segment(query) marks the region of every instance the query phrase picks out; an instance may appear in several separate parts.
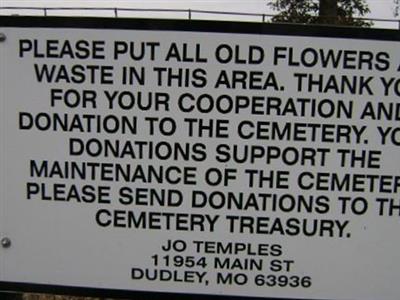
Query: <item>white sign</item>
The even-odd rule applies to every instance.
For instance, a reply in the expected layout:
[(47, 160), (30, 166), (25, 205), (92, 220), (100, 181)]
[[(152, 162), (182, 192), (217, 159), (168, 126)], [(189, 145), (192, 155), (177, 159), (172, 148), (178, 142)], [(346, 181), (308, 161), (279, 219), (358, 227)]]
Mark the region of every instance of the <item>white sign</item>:
[(288, 35), (289, 27), (273, 27), (257, 24), (214, 23), (210, 32), (210, 23), (111, 20), (35, 19), (24, 20), (10, 17), (1, 21), (0, 31), (6, 38), (0, 45), (0, 235), (4, 246), (0, 251), (0, 280), (3, 286), (13, 283), (49, 286), (95, 288), (114, 290), (318, 299), (399, 299), (400, 164), (399, 160), (400, 126), (399, 36), (397, 32), (364, 30), (316, 29), (304, 27), (301, 35)]

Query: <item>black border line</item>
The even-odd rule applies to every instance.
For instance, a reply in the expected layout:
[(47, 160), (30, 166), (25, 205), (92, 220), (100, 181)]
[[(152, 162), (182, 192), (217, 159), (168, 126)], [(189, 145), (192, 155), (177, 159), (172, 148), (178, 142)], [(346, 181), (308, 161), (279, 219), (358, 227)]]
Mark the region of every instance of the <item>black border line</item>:
[[(15, 292), (42, 293), (46, 293), (60, 295), (69, 295), (73, 296), (111, 298), (150, 300), (209, 300), (306, 300), (309, 298), (292, 298), (270, 297), (255, 297), (231, 295), (203, 294), (178, 293), (169, 292), (130, 290), (109, 289), (85, 287), (68, 286), (45, 284), (21, 283), (0, 281), (0, 291)], [(330, 299), (313, 299), (311, 300), (332, 300)]]
[(202, 32), (225, 33), (252, 34), (261, 34), (293, 36), (328, 37), (339, 38), (377, 40), (400, 41), (400, 30), (328, 26), (315, 25), (287, 24), (244, 22), (216, 21), (190, 20), (154, 19), (116, 18), (88, 17), (64, 17), (20, 16), (0, 16), (0, 27), (45, 28), (74, 28), (97, 29), (123, 29), (174, 31), (189, 31)]
[[(400, 30), (324, 26), (320, 26), (260, 23), (220, 21), (185, 20), (159, 19), (110, 18), (94, 17), (53, 17), (19, 16), (0, 16), (0, 28), (5, 27), (28, 28), (71, 28), (94, 29), (147, 30), (172, 31), (184, 32), (185, 31), (202, 32), (225, 33), (252, 34), (298, 36), (321, 37), (373, 40), (400, 41)], [(127, 298), (136, 298), (154, 300), (162, 300), (166, 299), (177, 300), (189, 299), (194, 300), (262, 300), (303, 300), (307, 298), (254, 297), (207, 294), (196, 294), (129, 290), (107, 289), (99, 288), (28, 283), (0, 281), (0, 291), (28, 292), (100, 297)]]

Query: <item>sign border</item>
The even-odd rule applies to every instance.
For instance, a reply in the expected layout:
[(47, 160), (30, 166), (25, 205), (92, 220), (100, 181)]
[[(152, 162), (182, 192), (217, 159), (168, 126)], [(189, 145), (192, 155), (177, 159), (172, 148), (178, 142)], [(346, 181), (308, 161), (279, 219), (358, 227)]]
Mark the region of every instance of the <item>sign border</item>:
[(123, 18), (83, 17), (59, 17), (25, 16), (1, 16), (0, 21), (0, 27), (45, 28), (71, 28), (94, 29), (124, 29), (174, 31), (185, 31), (206, 32), (225, 33), (281, 35), (290, 36), (304, 36), (341, 38), (373, 40), (377, 40), (400, 41), (400, 30), (388, 29), (361, 28), (318, 25), (290, 24), (243, 22), (195, 20), (161, 19)]
[[(259, 23), (253, 22), (212, 21), (196, 20), (154, 19), (120, 18), (86, 17), (53, 17), (31, 16), (0, 16), (0, 30), (5, 27), (24, 28), (71, 28), (94, 29), (145, 30), (203, 32), (272, 35), (324, 37), (350, 39), (400, 41), (400, 30), (327, 26), (316, 25)], [(197, 294), (127, 290), (96, 288), (91, 287), (69, 286), (46, 284), (27, 283), (0, 281), (0, 291), (44, 293), (69, 295), (101, 297), (126, 298), (134, 296), (154, 300), (169, 298), (179, 300), (187, 299), (194, 300), (223, 300), (227, 299), (234, 300), (246, 299), (251, 300), (271, 299), (290, 300), (299, 300), (303, 298), (258, 297), (210, 294)]]
[[(87, 297), (115, 298), (126, 299), (135, 299), (156, 300), (163, 300), (167, 299), (174, 300), (250, 300), (308, 300), (308, 298), (293, 298), (271, 297), (261, 297), (243, 296), (229, 295), (207, 294), (193, 294), (185, 293), (157, 292), (134, 290), (127, 290), (95, 288), (72, 286), (54, 285), (42, 284), (26, 283), (8, 282), (0, 281), (0, 292), (7, 292), (38, 293), (44, 293), (60, 295), (65, 295)], [(312, 300), (332, 300), (334, 299), (314, 299)]]

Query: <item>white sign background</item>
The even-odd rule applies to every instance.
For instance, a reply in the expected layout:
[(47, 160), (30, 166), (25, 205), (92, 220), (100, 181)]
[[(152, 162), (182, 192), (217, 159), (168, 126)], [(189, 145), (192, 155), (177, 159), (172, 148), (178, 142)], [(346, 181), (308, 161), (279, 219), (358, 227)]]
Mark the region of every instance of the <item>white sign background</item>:
[[(204, 294), (321, 299), (397, 299), (399, 292), (397, 281), (399, 274), (399, 215), (397, 210), (389, 217), (386, 205), (382, 216), (377, 198), (393, 198), (397, 206), (400, 200), (395, 192), (379, 192), (376, 185), (372, 192), (302, 189), (297, 182), (302, 173), (363, 174), (399, 176), (397, 135), (393, 141), (383, 145), (377, 126), (397, 128), (398, 120), (360, 118), (367, 102), (399, 103), (398, 90), (390, 89), (386, 96), (381, 78), (397, 80), (400, 57), (397, 41), (257, 34), (184, 31), (63, 28), (37, 28), (32, 24), (32, 28), (2, 27), (6, 40), (0, 44), (0, 118), (0, 160), (0, 236), (11, 238), (11, 247), (0, 249), (0, 281), (78, 287)], [(254, 114), (245, 109), (240, 114), (211, 112), (182, 112), (178, 106), (178, 99), (183, 93), (216, 95), (278, 97), (285, 101), (289, 98), (315, 98), (317, 102), (326, 99), (354, 104), (352, 118), (321, 117)], [(31, 159), (40, 164), (43, 160), (85, 162), (140, 165), (194, 167), (196, 185), (110, 181), (31, 177)], [(148, 141), (187, 144), (203, 143), (206, 148), (206, 157), (201, 161), (143, 159), (104, 157), (91, 157), (86, 154), (74, 156), (68, 151), (70, 138), (85, 140), (93, 138), (125, 141)], [(306, 198), (327, 196), (329, 209), (326, 213), (272, 210), (270, 199), (265, 210), (214, 209), (210, 207), (192, 208), (192, 190), (208, 192), (218, 191), (249, 194), (260, 193), (302, 195)], [(77, 114), (136, 116), (139, 121), (137, 134), (83, 132), (43, 131), (36, 128), (21, 129), (19, 122), (21, 111), (36, 116), (40, 113)], [(249, 120), (253, 122), (336, 124), (366, 127), (359, 143), (353, 131), (348, 142), (323, 142), (320, 133), (313, 142), (308, 130), (305, 141), (293, 141), (249, 138), (244, 139), (237, 135), (238, 124)], [(169, 212), (218, 217), (213, 231), (167, 229), (155, 230), (99, 226), (95, 216), (101, 209), (143, 212)], [(269, 164), (260, 159), (253, 163), (220, 162), (215, 158), (219, 144), (242, 147), (249, 145), (323, 149), (329, 149), (324, 163), (313, 165), (308, 161), (290, 166), (277, 159)], [(230, 233), (228, 215), (270, 218), (269, 229), (274, 219), (333, 220), (346, 224), (342, 237), (336, 226), (332, 237), (324, 230), (321, 236), (308, 237), (303, 234), (251, 234), (245, 228), (243, 234), (237, 227)], [(275, 47), (293, 47), (294, 58), (306, 48), (339, 51), (354, 51), (356, 58), (362, 50), (372, 53), (374, 65), (362, 64), (361, 68), (325, 67), (288, 66), (288, 53), (274, 65)], [(33, 64), (64, 65), (68, 68), (76, 64), (113, 66), (112, 84), (91, 83), (87, 81), (82, 84), (38, 82)], [(80, 203), (74, 200), (64, 201), (42, 200), (40, 193), (27, 200), (28, 182), (44, 183), (48, 192), (54, 183), (110, 187), (110, 204)], [(104, 59), (42, 58), (33, 56), (33, 49), (20, 54), (21, 40), (38, 41), (39, 53), (47, 40), (74, 42), (80, 40), (104, 42)], [(170, 111), (108, 109), (104, 90), (168, 93)], [(300, 91), (295, 73), (323, 74), (324, 78), (346, 75), (350, 78), (373, 77), (368, 85), (374, 94), (363, 88), (360, 93), (336, 93), (332, 88), (321, 94), (314, 89), (308, 93), (305, 83)], [(119, 203), (118, 190), (124, 186), (132, 188), (177, 189), (185, 196), (180, 207), (125, 205)], [(274, 72), (279, 89), (270, 88), (263, 90), (243, 88), (214, 87), (223, 69), (229, 74), (234, 70), (262, 72), (263, 83), (269, 72)], [(155, 67), (192, 70), (200, 68), (206, 71), (207, 84), (200, 88), (179, 86), (174, 79), (169, 87), (164, 81), (158, 85)], [(54, 89), (96, 90), (96, 107), (67, 107), (59, 100), (51, 107), (50, 91)], [(115, 41), (159, 42), (154, 61), (147, 56), (136, 62), (125, 55), (113, 60)], [(246, 168), (265, 172), (281, 170), (289, 172), (288, 189), (250, 186)], [(189, 135), (185, 117), (207, 120), (228, 119), (227, 138), (210, 137), (208, 133)], [(224, 64), (216, 60), (216, 49), (222, 44), (239, 49), (239, 58), (246, 60), (251, 45), (263, 48), (265, 56), (262, 62), (256, 64), (231, 62)], [(350, 159), (341, 167), (338, 149), (381, 151), (378, 162), (368, 162), (377, 167), (350, 166)], [(210, 247), (245, 244), (253, 250), (268, 244), (268, 254), (260, 255), (214, 253), (193, 241), (209, 242)], [(176, 121), (177, 129), (170, 137), (157, 133), (150, 137), (146, 117), (171, 118)], [(132, 269), (163, 270), (180, 278), (186, 275), (186, 282), (140, 279), (132, 278)], [(225, 186), (207, 184), (203, 178), (210, 168), (236, 170), (236, 177)], [(146, 76), (145, 85), (121, 83), (121, 71), (124, 66), (145, 67)], [(339, 197), (366, 198), (369, 210), (359, 215), (350, 212), (342, 213)], [(197, 47), (207, 62), (165, 60), (173, 42), (181, 52), (186, 42), (189, 57), (193, 58)], [(247, 260), (261, 261), (262, 268), (217, 268), (215, 260), (227, 258), (242, 265)], [(168, 240), (183, 241), (187, 247), (183, 252), (161, 250)], [(173, 264), (177, 256), (201, 262), (197, 266)], [(230, 273), (241, 282), (222, 283), (218, 277)], [(281, 272), (272, 269), (274, 259), (282, 268)], [(381, 62), (376, 60), (378, 53), (382, 53)], [(102, 220), (112, 220), (103, 213)], [(350, 59), (348, 65), (358, 65)], [(305, 182), (314, 182), (308, 176)]]

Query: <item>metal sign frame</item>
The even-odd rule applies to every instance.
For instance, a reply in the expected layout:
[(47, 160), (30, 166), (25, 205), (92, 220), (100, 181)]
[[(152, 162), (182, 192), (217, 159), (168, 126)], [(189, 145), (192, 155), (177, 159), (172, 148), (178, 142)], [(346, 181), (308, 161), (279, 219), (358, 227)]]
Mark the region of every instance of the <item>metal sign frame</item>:
[[(2, 17), (0, 19), (0, 33), (2, 28), (65, 28), (88, 29), (142, 30), (202, 32), (210, 32), (260, 35), (302, 36), (350, 39), (389, 41), (400, 41), (400, 32), (393, 30), (384, 30), (336, 27), (332, 26), (313, 26), (278, 24), (268, 24), (237, 22), (167, 20), (95, 18), (55, 17)], [(190, 294), (142, 291), (92, 288), (75, 286), (76, 287), (30, 283), (9, 282), (1, 281), (0, 290), (28, 292), (42, 292), (88, 296), (115, 297), (126, 298), (132, 296), (161, 299), (171, 298), (182, 299), (222, 299), (226, 298), (233, 299), (241, 299), (245, 297), (207, 294)], [(4, 240), (3, 247), (7, 248), (8, 241)], [(259, 299), (252, 297), (246, 297), (246, 299)], [(2, 36), (3, 41), (8, 37)], [(8, 212), (1, 212), (2, 216)]]

